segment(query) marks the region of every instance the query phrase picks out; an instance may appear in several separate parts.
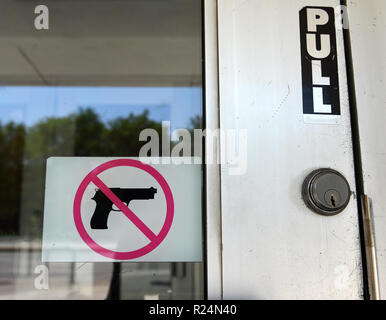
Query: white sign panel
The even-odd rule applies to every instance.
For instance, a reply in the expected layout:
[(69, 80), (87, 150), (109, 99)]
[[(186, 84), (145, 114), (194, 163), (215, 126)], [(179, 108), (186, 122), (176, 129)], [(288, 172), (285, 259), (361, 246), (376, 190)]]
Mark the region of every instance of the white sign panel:
[(202, 261), (201, 165), (171, 164), (148, 165), (134, 158), (92, 158), (48, 158), (47, 165), (43, 235), (42, 261), (50, 262), (93, 262), (100, 261), (193, 262)]

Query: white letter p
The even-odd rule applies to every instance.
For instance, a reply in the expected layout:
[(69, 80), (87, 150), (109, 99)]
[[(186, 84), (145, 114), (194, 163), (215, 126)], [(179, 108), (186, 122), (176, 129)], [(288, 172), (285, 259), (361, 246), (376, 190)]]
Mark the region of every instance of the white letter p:
[(317, 26), (326, 25), (329, 21), (329, 16), (328, 14), (325, 10), (312, 8), (307, 8), (307, 16), (308, 32), (317, 32)]

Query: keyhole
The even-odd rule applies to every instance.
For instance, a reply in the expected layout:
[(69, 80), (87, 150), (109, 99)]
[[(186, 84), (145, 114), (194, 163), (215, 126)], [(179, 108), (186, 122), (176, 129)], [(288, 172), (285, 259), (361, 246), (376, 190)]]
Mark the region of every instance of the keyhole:
[(334, 208), (336, 207), (336, 200), (333, 194), (331, 197), (331, 203)]

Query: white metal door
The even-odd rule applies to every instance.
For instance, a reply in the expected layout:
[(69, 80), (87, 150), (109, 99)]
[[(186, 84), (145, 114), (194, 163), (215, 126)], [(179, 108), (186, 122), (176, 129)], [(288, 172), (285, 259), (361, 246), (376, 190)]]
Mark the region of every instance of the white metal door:
[(360, 299), (362, 295), (362, 274), (357, 205), (354, 193), (347, 209), (342, 213), (333, 217), (320, 216), (308, 210), (302, 199), (301, 190), (302, 183), (308, 173), (315, 169), (328, 167), (339, 171), (348, 179), (351, 190), (355, 190), (353, 154), (342, 30), (337, 27), (337, 47), (340, 90), (341, 120), (339, 124), (309, 124), (304, 121), (302, 105), (302, 81), (300, 47), (299, 13), (302, 8), (308, 6), (336, 7), (340, 4), (338, 0), (219, 0), (218, 7), (220, 126), (224, 130), (235, 130), (248, 129), (248, 159), (247, 173), (240, 175), (229, 175), (230, 163), (223, 164), (221, 171), (222, 275), (222, 294), (225, 299)]

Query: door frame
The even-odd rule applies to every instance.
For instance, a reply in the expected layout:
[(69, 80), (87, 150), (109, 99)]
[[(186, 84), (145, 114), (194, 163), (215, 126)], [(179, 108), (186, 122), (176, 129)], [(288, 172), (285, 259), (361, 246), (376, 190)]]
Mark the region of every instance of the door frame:
[[(223, 298), (222, 279), (222, 241), (221, 218), (221, 183), (220, 172), (221, 168), (220, 164), (209, 164), (210, 159), (217, 159), (220, 152), (220, 141), (217, 141), (217, 147), (214, 151), (212, 146), (205, 145), (205, 192), (206, 202), (205, 200), (206, 222), (205, 226), (206, 238), (205, 277), (206, 289), (206, 297), (210, 300), (218, 300)], [(204, 63), (203, 67), (204, 77), (203, 75), (204, 82), (203, 86), (204, 94), (204, 127), (208, 130), (216, 130), (220, 128), (219, 91), (218, 50), (218, 30), (217, 7), (217, 0), (202, 0), (203, 14), (203, 47)], [(207, 155), (210, 151), (212, 158)]]

